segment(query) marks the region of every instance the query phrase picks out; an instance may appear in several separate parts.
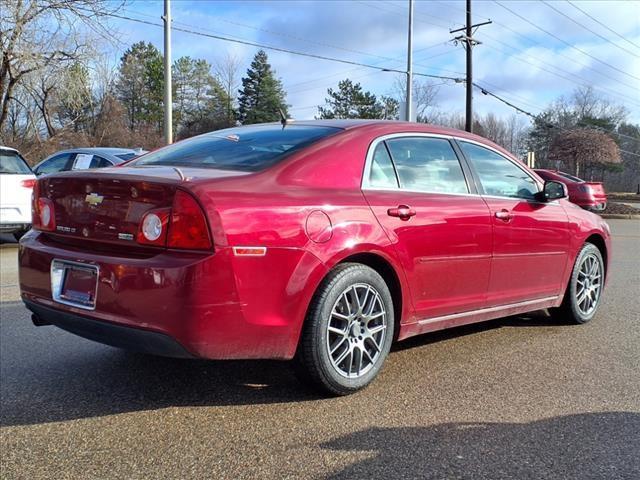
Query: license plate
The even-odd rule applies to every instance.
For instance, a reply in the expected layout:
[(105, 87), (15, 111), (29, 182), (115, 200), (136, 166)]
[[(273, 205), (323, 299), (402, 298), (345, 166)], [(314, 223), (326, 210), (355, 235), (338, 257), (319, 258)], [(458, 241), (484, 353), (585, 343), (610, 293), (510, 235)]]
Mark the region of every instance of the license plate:
[(51, 283), (53, 300), (60, 303), (84, 309), (92, 310), (95, 309), (98, 278), (99, 271), (97, 266), (59, 260), (53, 260), (51, 266)]

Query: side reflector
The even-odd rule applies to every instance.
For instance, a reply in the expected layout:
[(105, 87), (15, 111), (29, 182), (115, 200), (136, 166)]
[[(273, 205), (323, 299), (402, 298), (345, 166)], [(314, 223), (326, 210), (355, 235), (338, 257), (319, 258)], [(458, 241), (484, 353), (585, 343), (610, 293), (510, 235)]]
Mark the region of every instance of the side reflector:
[(233, 252), (235, 256), (266, 256), (266, 247), (233, 247)]

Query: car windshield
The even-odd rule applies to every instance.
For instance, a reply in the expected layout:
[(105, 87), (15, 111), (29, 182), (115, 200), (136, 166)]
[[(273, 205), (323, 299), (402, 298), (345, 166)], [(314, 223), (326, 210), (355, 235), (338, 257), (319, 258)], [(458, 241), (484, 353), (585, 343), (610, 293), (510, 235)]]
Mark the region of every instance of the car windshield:
[(114, 155), (118, 158), (124, 161), (127, 161), (132, 159), (139, 155), (135, 154), (137, 153), (122, 153), (124, 154), (120, 154)]
[(288, 155), (323, 138), (339, 132), (341, 129), (332, 127), (292, 125), (283, 126), (269, 124), (220, 130), (195, 137), (147, 154), (131, 163), (130, 166), (178, 166), (247, 171), (259, 171), (267, 168), (282, 160)]
[(32, 173), (30, 168), (18, 153), (10, 150), (0, 150), (0, 174), (30, 174)]

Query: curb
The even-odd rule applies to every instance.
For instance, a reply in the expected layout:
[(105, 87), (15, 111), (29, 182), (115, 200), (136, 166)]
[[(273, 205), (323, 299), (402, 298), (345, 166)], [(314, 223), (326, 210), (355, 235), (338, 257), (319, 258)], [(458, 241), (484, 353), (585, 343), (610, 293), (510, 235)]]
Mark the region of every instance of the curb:
[(640, 215), (638, 214), (599, 214), (599, 216), (605, 219), (640, 219)]

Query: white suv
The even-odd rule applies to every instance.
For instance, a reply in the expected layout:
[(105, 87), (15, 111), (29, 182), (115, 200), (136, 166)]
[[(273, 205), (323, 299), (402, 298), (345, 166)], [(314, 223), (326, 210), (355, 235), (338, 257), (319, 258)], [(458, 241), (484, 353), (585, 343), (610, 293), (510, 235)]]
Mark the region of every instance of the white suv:
[(12, 233), (17, 240), (31, 228), (31, 196), (36, 177), (27, 163), (17, 150), (8, 147), (0, 146), (0, 233)]

